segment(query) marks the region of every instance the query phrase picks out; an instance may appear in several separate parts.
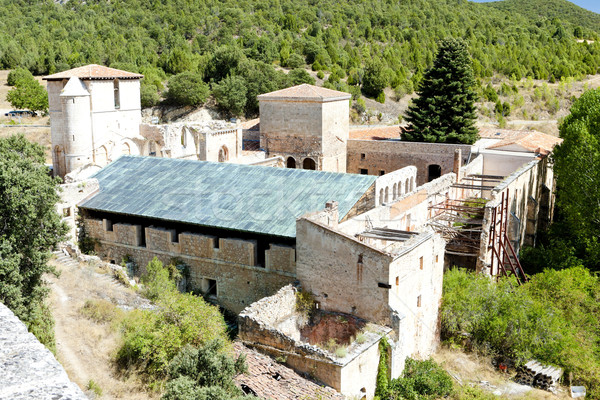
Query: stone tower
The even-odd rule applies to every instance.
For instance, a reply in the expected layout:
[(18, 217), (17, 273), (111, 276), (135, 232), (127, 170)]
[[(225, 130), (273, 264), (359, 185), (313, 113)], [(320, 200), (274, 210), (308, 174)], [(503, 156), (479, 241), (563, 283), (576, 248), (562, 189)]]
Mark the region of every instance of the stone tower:
[(266, 151), (268, 157), (282, 156), (288, 168), (313, 169), (334, 172), (346, 172), (346, 149), (349, 131), (349, 106), (350, 94), (306, 84), (297, 86), (257, 96), (260, 107), (260, 144), (262, 149)]
[(70, 172), (87, 165), (104, 166), (122, 154), (138, 154), (141, 143), (140, 128), (141, 119), (140, 80), (143, 75), (97, 65), (88, 65), (44, 77), (47, 82), (49, 105), (54, 175), (63, 177)]

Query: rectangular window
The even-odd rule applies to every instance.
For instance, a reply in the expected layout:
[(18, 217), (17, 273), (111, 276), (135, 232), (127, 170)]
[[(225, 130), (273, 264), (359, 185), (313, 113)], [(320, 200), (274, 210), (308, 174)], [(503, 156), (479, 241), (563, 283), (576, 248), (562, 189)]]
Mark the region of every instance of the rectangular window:
[(421, 295), (419, 295), (417, 299), (417, 307), (421, 307)]
[(71, 208), (69, 207), (65, 208), (63, 208), (63, 216), (66, 217), (70, 217), (71, 215)]
[(364, 175), (368, 175), (368, 169), (360, 169), (360, 174)]
[(399, 276), (397, 276), (396, 279), (396, 286), (400, 285), (399, 284)]
[(114, 107), (115, 109), (119, 109), (120, 107), (120, 100), (119, 85), (119, 81), (120, 80), (116, 79), (113, 81), (114, 95)]
[(361, 153), (361, 160), (365, 160), (366, 156), (366, 154), (365, 153)]
[(381, 176), (385, 175), (385, 171), (384, 170), (380, 170), (379, 173), (380, 177)]
[(439, 257), (437, 254), (435, 259), (436, 263), (438, 262), (439, 258)]
[(212, 296), (216, 297), (217, 295), (217, 281), (213, 279), (206, 278), (202, 278), (200, 284), (200, 289), (202, 293), (207, 296)]
[(423, 258), (424, 257), (420, 257), (419, 261), (420, 265), (420, 269), (423, 270), (424, 263)]

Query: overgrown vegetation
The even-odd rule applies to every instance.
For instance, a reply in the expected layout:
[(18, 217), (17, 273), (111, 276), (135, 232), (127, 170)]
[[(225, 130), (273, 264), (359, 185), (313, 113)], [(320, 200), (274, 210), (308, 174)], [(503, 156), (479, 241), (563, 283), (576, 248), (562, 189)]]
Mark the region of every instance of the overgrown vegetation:
[(44, 345), (54, 351), (55, 347), (52, 315), (45, 302), (49, 290), (42, 276), (47, 273), (58, 274), (48, 263), (51, 256), (50, 250), (62, 240), (67, 230), (56, 211), (55, 206), (59, 198), (56, 189), (58, 180), (50, 177), (45, 162), (44, 150), (41, 146), (27, 141), (23, 135), (0, 139), (0, 301), (10, 309)]
[[(155, 257), (148, 265), (141, 281), (144, 285), (144, 292), (158, 307), (154, 310), (134, 310), (128, 313), (121, 323), (123, 342), (117, 353), (116, 361), (125, 370), (135, 370), (155, 389), (163, 388), (168, 379), (166, 398), (179, 399), (197, 398), (222, 393), (228, 396), (233, 394), (231, 379), (234, 372), (242, 371), (243, 360), (233, 361), (231, 344), (228, 340), (224, 319), (216, 307), (208, 304), (200, 297), (189, 294), (184, 294), (177, 291), (173, 274)], [(101, 320), (114, 317), (100, 305), (84, 307), (84, 311)], [(187, 376), (185, 382), (180, 381), (183, 374)], [(193, 368), (184, 366), (190, 363), (195, 363)]]
[(15, 87), (7, 93), (7, 101), (11, 103), (12, 107), (16, 109), (27, 109), (33, 111), (39, 111), (46, 114), (48, 110), (48, 95), (46, 89), (33, 76), (30, 71), (22, 68), (19, 68), (10, 72), (8, 76), (8, 84)]
[[(9, 69), (23, 67), (35, 74), (47, 74), (90, 63), (104, 64), (145, 74), (141, 89), (143, 105), (157, 104), (164, 79), (184, 73), (192, 74), (206, 84), (220, 84), (223, 79), (237, 77), (231, 84), (243, 79), (247, 88), (244, 113), (249, 115), (257, 113), (255, 95), (292, 85), (294, 81), (273, 67), (310, 68), (323, 77), (330, 72), (325, 85), (354, 93), (361, 91), (381, 101), (385, 98), (381, 89), (391, 86), (396, 93), (411, 93), (432, 64), (438, 41), (446, 37), (464, 38), (474, 59), (475, 77), (489, 77), (496, 73), (518, 78), (528, 77), (547, 80), (596, 73), (600, 64), (599, 27), (596, 14), (580, 9), (564, 0), (552, 0), (552, 7), (540, 4), (540, 0), (512, 1), (506, 7), (451, 0), (414, 0), (398, 2), (354, 1), (347, 2), (302, 0), (267, 3), (254, 0), (243, 2), (226, 1), (189, 2), (177, 0), (156, 3), (133, 0), (102, 2), (65, 1), (21, 2), (2, 0), (0, 4), (0, 20), (4, 21), (0, 39), (0, 68)], [(243, 91), (235, 91), (235, 98), (228, 99), (233, 114), (237, 113), (243, 102)], [(592, 44), (577, 43), (577, 38), (596, 40)], [(206, 93), (206, 87), (202, 85), (199, 93)]]
[(587, 387), (589, 395), (597, 397), (600, 386), (600, 319), (600, 280), (582, 266), (558, 271), (550, 270), (534, 275), (528, 283), (518, 286), (505, 279), (495, 282), (486, 277), (455, 269), (449, 271), (445, 274), (443, 300), (441, 314), (443, 339), (483, 353), (511, 358), (518, 364), (533, 359), (546, 363), (563, 367), (566, 373), (573, 372), (574, 383), (580, 383)]

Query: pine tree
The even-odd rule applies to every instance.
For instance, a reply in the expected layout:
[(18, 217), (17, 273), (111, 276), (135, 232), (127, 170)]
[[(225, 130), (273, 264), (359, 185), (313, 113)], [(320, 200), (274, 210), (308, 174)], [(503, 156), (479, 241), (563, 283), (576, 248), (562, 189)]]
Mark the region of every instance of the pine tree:
[(461, 143), (472, 144), (478, 139), (478, 132), (474, 124), (476, 117), (476, 110), (474, 104), (477, 98), (474, 88), (475, 82), (472, 67), (472, 62), (467, 49), (466, 43), (460, 39), (444, 39), (441, 43), (432, 67), (426, 72), (418, 92), (419, 96), (409, 108), (406, 117), (410, 127), (402, 135), (403, 140), (448, 143)]

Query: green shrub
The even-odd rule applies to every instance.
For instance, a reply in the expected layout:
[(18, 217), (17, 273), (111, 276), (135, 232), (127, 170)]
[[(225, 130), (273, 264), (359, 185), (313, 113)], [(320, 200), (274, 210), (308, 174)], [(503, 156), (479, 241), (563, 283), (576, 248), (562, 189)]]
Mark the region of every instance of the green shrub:
[(8, 75), (7, 80), (7, 84), (10, 86), (19, 86), (19, 85), (35, 79), (32, 74), (28, 69), (22, 68), (16, 68), (18, 69), (11, 70)]
[(309, 316), (314, 312), (315, 308), (315, 303), (313, 294), (309, 292), (303, 291), (296, 291), (296, 310), (300, 313), (304, 315)]
[(108, 300), (97, 299), (99, 300), (87, 300), (79, 310), (80, 314), (93, 321), (99, 323), (109, 323), (122, 320), (125, 315), (124, 311), (120, 309)]
[(381, 399), (387, 399), (389, 395), (389, 386), (388, 361), (388, 354), (389, 344), (384, 336), (379, 343), (379, 349), (380, 357), (378, 366), (378, 370), (376, 380), (375, 397)]
[(450, 395), (453, 389), (453, 385), (451, 377), (437, 364), (433, 360), (420, 361), (407, 358), (405, 368), (402, 377), (391, 381), (389, 386), (390, 396), (393, 399), (420, 400), (441, 398)]
[(292, 86), (293, 85), (297, 85), (305, 83), (313, 85), (315, 84), (315, 79), (305, 70), (301, 68), (296, 68), (288, 73), (288, 78)]
[(305, 58), (300, 55), (296, 53), (292, 53), (288, 59), (286, 65), (289, 69), (290, 68), (294, 69), (303, 67), (305, 64)]
[(198, 74), (190, 72), (183, 72), (170, 78), (168, 82), (168, 89), (166, 95), (166, 99), (172, 104), (182, 106), (201, 106), (206, 100), (210, 93), (208, 85), (202, 81), (202, 77)]
[(219, 107), (225, 110), (234, 116), (239, 116), (243, 114), (246, 105), (247, 85), (245, 79), (239, 76), (228, 76), (219, 82), (221, 83), (213, 85), (213, 95)]
[(162, 295), (168, 292), (176, 290), (176, 284), (169, 276), (169, 269), (163, 266), (163, 263), (158, 258), (154, 257), (146, 267), (146, 272), (141, 276), (140, 281), (144, 286), (142, 293), (144, 296), (151, 300), (157, 300)]
[(317, 73), (317, 78), (322, 79), (324, 79), (324, 75), (325, 76), (323, 71), (319, 70)]
[(87, 389), (91, 391), (97, 396), (102, 396), (102, 390), (100, 386), (94, 381), (90, 379), (88, 382)]

